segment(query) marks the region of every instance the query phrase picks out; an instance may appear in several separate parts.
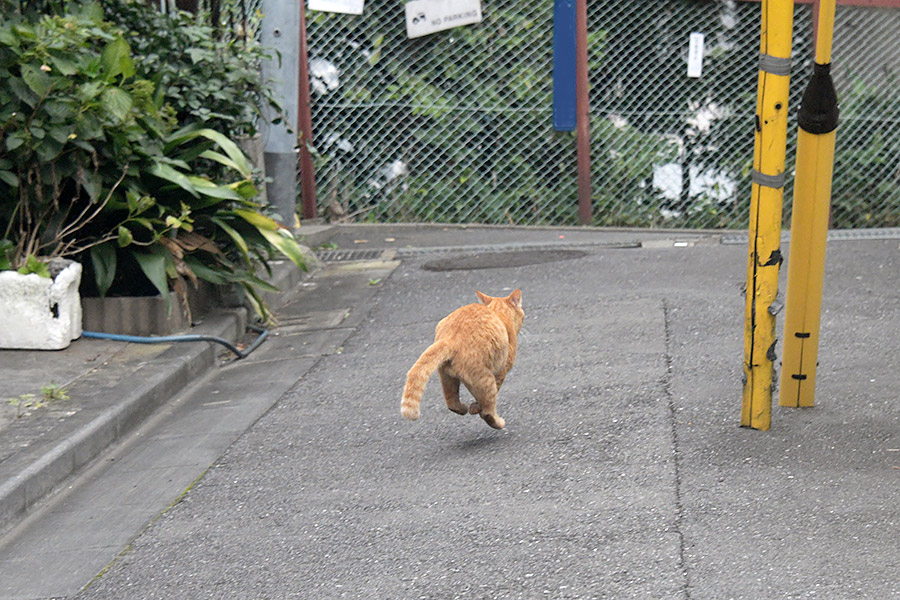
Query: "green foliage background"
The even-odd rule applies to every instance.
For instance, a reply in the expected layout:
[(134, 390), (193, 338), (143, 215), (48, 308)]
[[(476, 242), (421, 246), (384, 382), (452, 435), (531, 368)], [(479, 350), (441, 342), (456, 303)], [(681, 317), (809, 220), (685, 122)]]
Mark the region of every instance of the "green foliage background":
[[(338, 86), (321, 77), (313, 99), (313, 118), (319, 162), (318, 183), (322, 207), (368, 220), (470, 222), (567, 225), (576, 223), (575, 135), (552, 130), (552, 2), (483, 1), (484, 22), (412, 40), (406, 39), (402, 0), (367, 1), (364, 17), (313, 12), (308, 14), (311, 59), (336, 68)], [(613, 0), (588, 5), (593, 206), (596, 225), (663, 227), (746, 228), (748, 219), (759, 47), (759, 3), (676, 0), (669, 2), (633, 2)], [(833, 191), (835, 227), (892, 226), (898, 221), (896, 152), (900, 131), (890, 125), (900, 110), (900, 103), (890, 85), (867, 85), (852, 77), (843, 92)], [(789, 131), (796, 131), (795, 114), (810, 71), (811, 13), (809, 5), (796, 5)], [(686, 78), (687, 39), (693, 31), (705, 32), (706, 48), (702, 79)], [(653, 183), (656, 170), (663, 165), (676, 165), (683, 175), (674, 195)], [(788, 135), (787, 171), (792, 174), (796, 135)], [(790, 219), (791, 176), (785, 189), (785, 220)], [(712, 106), (715, 118), (699, 124), (698, 113)]]

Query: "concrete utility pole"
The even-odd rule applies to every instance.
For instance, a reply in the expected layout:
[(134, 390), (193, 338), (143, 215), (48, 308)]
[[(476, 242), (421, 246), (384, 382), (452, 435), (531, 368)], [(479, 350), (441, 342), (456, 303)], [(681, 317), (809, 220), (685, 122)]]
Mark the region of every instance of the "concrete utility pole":
[(264, 109), (265, 121), (262, 125), (266, 174), (271, 180), (266, 189), (269, 203), (274, 207), (284, 225), (293, 228), (296, 216), (297, 172), (297, 129), (299, 70), (299, 50), (300, 14), (298, 0), (262, 0), (263, 18), (261, 32), (261, 44), (270, 51), (280, 53), (281, 57), (274, 56), (263, 64), (262, 69), (264, 78), (282, 104), (284, 121), (276, 125), (270, 121), (277, 116)]

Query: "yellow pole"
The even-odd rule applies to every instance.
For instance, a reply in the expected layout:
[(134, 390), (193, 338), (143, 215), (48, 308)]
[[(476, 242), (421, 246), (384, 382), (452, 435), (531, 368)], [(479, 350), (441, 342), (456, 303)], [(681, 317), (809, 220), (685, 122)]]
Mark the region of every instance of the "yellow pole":
[(814, 73), (805, 91), (798, 115), (799, 126), (788, 273), (784, 338), (784, 349), (779, 402), (780, 406), (805, 407), (814, 406), (814, 398), (825, 259), (836, 129), (838, 121), (837, 98), (830, 75), (830, 60), (835, 7), (835, 0), (820, 0)]
[(761, 41), (752, 182), (752, 195), (750, 211), (743, 368), (744, 376), (741, 425), (763, 430), (770, 427), (775, 355), (775, 315), (771, 307), (777, 295), (779, 267), (782, 261), (780, 250), (782, 206), (787, 125), (791, 46), (793, 25), (793, 0), (762, 0)]

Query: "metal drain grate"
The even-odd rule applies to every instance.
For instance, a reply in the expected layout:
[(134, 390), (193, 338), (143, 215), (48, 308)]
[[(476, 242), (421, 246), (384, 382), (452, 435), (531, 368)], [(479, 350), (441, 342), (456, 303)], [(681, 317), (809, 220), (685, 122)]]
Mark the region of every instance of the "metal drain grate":
[(828, 240), (869, 240), (892, 239), (900, 239), (900, 228), (882, 228), (878, 229), (830, 230), (828, 236)]
[(317, 252), (316, 255), (321, 261), (326, 263), (374, 260), (380, 260), (385, 251), (382, 249), (349, 249), (345, 250), (325, 250)]
[[(721, 237), (721, 244), (726, 245), (739, 245), (737, 244), (745, 245), (749, 243), (749, 235), (746, 231), (741, 233), (726, 234)], [(789, 230), (782, 230), (781, 237), (781, 242), (789, 242), (790, 234)]]
[[(829, 230), (827, 237), (828, 241), (857, 240), (887, 240), (900, 239), (900, 228), (879, 228), (875, 229)], [(745, 244), (749, 243), (749, 234), (745, 232), (741, 233), (722, 235), (721, 244)], [(784, 229), (781, 236), (782, 242), (790, 242), (790, 229)]]

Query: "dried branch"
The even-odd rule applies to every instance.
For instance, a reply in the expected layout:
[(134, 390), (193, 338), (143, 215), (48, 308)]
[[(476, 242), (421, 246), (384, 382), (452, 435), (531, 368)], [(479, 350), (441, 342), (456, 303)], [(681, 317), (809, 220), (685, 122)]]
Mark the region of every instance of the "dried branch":
[(88, 223), (98, 216), (108, 203), (117, 189), (121, 184), (127, 174), (127, 166), (119, 178), (109, 191), (104, 200), (96, 205), (93, 211), (89, 216), (85, 217), (93, 204), (88, 203), (84, 210), (78, 216), (74, 221), (60, 231), (56, 237), (61, 239), (84, 227)]

